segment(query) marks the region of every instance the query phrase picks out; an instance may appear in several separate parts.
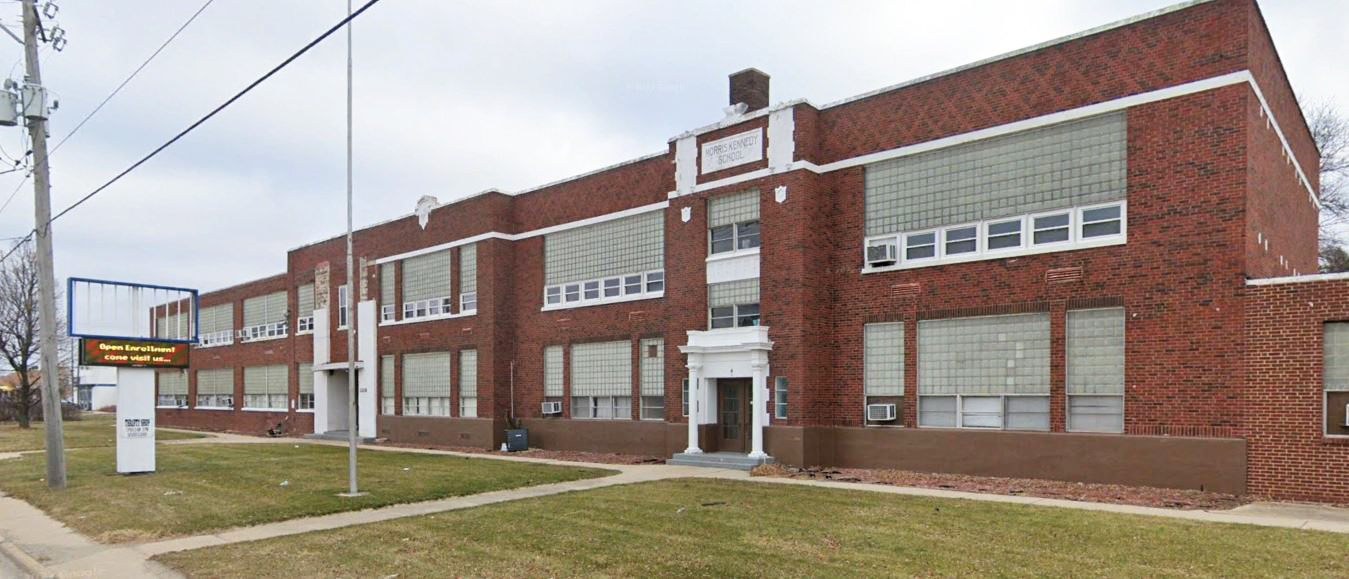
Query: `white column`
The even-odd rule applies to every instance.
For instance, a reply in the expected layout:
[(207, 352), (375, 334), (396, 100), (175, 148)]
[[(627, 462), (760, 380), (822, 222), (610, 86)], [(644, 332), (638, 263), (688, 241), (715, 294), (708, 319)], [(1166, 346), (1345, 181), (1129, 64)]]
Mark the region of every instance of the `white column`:
[(766, 400), (766, 364), (754, 363), (753, 367), (751, 411), (752, 424), (751, 429), (751, 452), (747, 455), (751, 458), (764, 458), (768, 456), (764, 451), (763, 443), (764, 411)]
[(703, 453), (699, 446), (698, 435), (698, 403), (701, 388), (700, 365), (691, 364), (687, 366), (689, 373), (689, 383), (688, 402), (689, 406), (688, 427), (688, 447), (684, 452), (689, 455)]

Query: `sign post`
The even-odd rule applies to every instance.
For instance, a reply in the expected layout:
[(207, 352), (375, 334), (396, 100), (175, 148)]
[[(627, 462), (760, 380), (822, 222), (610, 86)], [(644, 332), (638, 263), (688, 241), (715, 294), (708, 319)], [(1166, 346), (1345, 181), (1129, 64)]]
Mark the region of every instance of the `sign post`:
[(68, 280), (67, 305), (69, 336), (80, 338), (79, 362), (83, 366), (103, 366), (117, 368), (116, 470), (122, 474), (155, 472), (156, 369), (188, 369), (190, 349), (198, 340), (198, 292), (194, 289), (72, 277)]
[(156, 468), (155, 439), (155, 368), (187, 368), (189, 360), (189, 344), (139, 340), (87, 338), (81, 340), (80, 363), (86, 366), (115, 366), (117, 374), (116, 449), (116, 469), (119, 474), (128, 474), (154, 472)]

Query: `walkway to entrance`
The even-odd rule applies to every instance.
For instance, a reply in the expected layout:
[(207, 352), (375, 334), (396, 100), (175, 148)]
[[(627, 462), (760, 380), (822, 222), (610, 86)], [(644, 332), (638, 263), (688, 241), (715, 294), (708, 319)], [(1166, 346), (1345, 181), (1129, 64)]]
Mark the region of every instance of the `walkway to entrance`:
[[(1349, 511), (1319, 506), (1256, 503), (1227, 512), (1190, 511), (1018, 496), (994, 495), (932, 489), (768, 477), (752, 477), (745, 471), (657, 465), (619, 465), (570, 462), (523, 457), (470, 454), (437, 450), (363, 446), (378, 451), (424, 453), (617, 470), (619, 475), (509, 490), (285, 521), (197, 536), (128, 545), (104, 545), (77, 534), (25, 502), (0, 496), (0, 556), (9, 556), (13, 562), (34, 576), (107, 576), (176, 577), (175, 573), (148, 559), (156, 554), (277, 537), (468, 508), (496, 503), (639, 482), (678, 478), (717, 478), (747, 480), (759, 483), (815, 486), (903, 495), (968, 499), (1164, 517), (1168, 518), (1318, 530), (1349, 534)], [(241, 441), (294, 444), (297, 438), (265, 438), (225, 435), (181, 442), (187, 444), (236, 443)], [(341, 443), (314, 440), (307, 443), (337, 445)], [(42, 553), (43, 561), (33, 558), (30, 553)], [(712, 457), (722, 453), (704, 453)]]

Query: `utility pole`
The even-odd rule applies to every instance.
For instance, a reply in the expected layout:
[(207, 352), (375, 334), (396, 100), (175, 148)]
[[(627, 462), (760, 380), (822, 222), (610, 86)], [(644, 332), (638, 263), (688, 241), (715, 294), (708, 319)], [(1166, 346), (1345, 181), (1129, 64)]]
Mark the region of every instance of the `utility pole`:
[(66, 469), (64, 451), (56, 327), (55, 283), (51, 234), (51, 215), (46, 124), (46, 100), (39, 67), (37, 37), (41, 29), (35, 0), (23, 0), (24, 39), (26, 68), (23, 112), (31, 138), (34, 163), (35, 207), (35, 219), (37, 242), (36, 258), (39, 270), (40, 300), (39, 310), (41, 363), (46, 450), (47, 481), (50, 489), (58, 490), (66, 486)]

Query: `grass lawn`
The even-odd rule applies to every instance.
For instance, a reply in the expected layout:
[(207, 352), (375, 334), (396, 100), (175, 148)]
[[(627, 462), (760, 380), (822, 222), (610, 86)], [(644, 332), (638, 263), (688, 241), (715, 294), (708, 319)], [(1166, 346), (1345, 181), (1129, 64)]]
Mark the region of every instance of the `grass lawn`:
[(192, 577), (268, 577), (591, 576), (1067, 576), (1260, 576), (1342, 577), (1349, 566), (1349, 554), (1343, 534), (1203, 523), (1062, 509), (734, 481), (682, 479), (599, 489), (268, 540), (166, 554), (156, 559)]
[[(115, 447), (115, 415), (85, 415), (81, 421), (63, 421), (64, 440), (66, 449), (93, 447)], [(41, 422), (33, 422), (30, 429), (20, 429), (15, 421), (0, 423), (0, 452), (13, 452), (35, 450), (45, 449), (45, 424)], [(167, 431), (160, 429), (156, 429), (156, 441), (195, 438), (201, 438), (202, 434)]]
[(68, 485), (66, 490), (52, 493), (41, 480), (45, 473), (44, 458), (38, 453), (0, 462), (0, 491), (30, 503), (78, 531), (103, 542), (146, 540), (284, 520), (299, 517), (479, 493), (486, 491), (604, 476), (608, 471), (437, 455), (382, 451), (359, 451), (360, 487), (371, 492), (369, 496), (343, 499), (334, 495), (347, 489), (347, 450), (341, 447), (286, 443), (167, 445), (158, 447), (157, 473), (129, 476), (116, 474), (114, 448), (75, 449), (67, 453)]

